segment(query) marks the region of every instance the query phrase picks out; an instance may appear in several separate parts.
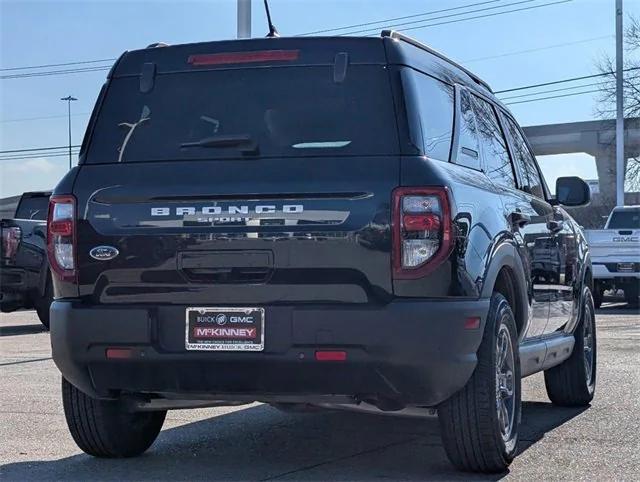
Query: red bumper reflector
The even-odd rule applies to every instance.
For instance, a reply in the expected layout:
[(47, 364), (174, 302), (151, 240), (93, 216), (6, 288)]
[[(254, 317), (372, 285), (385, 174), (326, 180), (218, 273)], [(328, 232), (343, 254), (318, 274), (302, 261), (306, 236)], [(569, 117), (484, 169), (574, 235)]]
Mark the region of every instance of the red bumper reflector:
[(470, 330), (477, 329), (480, 327), (480, 323), (481, 319), (480, 317), (470, 317), (465, 320), (464, 329)]
[(290, 61), (297, 60), (299, 55), (299, 50), (267, 50), (263, 51), (233, 52), (210, 54), (196, 54), (188, 56), (188, 63), (195, 66), (249, 63), (257, 62), (278, 61)]
[(347, 351), (315, 351), (315, 359), (318, 361), (345, 361), (347, 357)]
[(106, 359), (127, 359), (133, 357), (133, 350), (130, 348), (106, 348)]

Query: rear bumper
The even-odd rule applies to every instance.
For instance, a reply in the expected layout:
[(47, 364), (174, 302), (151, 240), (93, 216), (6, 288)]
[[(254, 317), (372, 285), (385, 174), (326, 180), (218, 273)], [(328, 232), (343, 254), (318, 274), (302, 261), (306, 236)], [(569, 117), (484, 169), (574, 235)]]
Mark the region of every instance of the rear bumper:
[[(481, 340), (490, 300), (456, 301), (403, 301), (393, 302), (383, 307), (369, 308), (334, 305), (307, 307), (277, 306), (265, 307), (265, 350), (261, 352), (186, 352), (185, 343), (184, 307), (163, 306), (153, 307), (89, 307), (73, 301), (55, 301), (51, 308), (51, 338), (53, 359), (65, 378), (82, 390), (96, 397), (111, 397), (119, 392), (160, 394), (173, 397), (197, 398), (201, 395), (220, 395), (229, 398), (264, 400), (292, 396), (344, 395), (364, 400), (383, 400), (401, 403), (434, 406), (446, 399), (465, 385), (476, 366), (476, 353)], [(347, 361), (320, 362), (315, 360), (315, 350), (346, 350)], [(128, 359), (105, 359), (106, 347), (134, 347), (134, 355)], [(464, 329), (467, 317), (481, 317), (480, 328)]]

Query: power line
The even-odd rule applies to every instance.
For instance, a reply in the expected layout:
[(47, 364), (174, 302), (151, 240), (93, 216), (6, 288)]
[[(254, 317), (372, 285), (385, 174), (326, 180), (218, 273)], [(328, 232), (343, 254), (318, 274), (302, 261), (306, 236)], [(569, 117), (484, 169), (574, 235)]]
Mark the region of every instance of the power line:
[(34, 72), (4, 75), (0, 75), (0, 79), (15, 79), (46, 76), (53, 75), (62, 75), (78, 73), (91, 72), (105, 71), (109, 70), (112, 66), (100, 66), (96, 67), (91, 67), (72, 69), (56, 70), (50, 71)]
[(378, 21), (374, 21), (340, 27), (318, 30), (299, 34), (296, 36), (304, 36), (313, 35), (321, 33), (335, 32), (348, 29), (390, 22), (412, 18), (416, 18), (420, 16), (424, 16), (467, 8), (486, 4), (499, 2), (504, 0), (489, 0), (460, 6), (456, 7), (426, 12), (415, 14), (392, 18), (383, 19)]
[[(355, 30), (340, 34), (341, 35), (355, 35), (357, 34), (374, 32), (379, 33), (380, 29), (383, 28), (388, 29), (401, 27), (448, 18), (461, 16), (463, 15), (487, 11), (504, 8), (514, 5), (533, 2), (538, 0), (519, 0), (519, 1), (503, 5), (499, 5), (460, 12), (448, 14), (426, 19), (417, 20), (395, 24), (385, 24), (380, 26), (380, 27)], [(402, 28), (399, 30), (407, 30)]]
[(569, 46), (601, 40), (614, 38), (613, 34), (604, 36), (594, 37), (576, 41), (568, 42), (541, 47), (511, 52), (489, 56), (459, 61), (463, 64), (506, 57), (529, 53), (546, 50), (549, 50), (562, 47)]
[[(0, 154), (14, 153), (34, 151), (40, 151), (60, 149), (68, 149), (68, 145), (64, 146), (57, 146), (53, 147), (53, 146), (37, 148), (30, 148), (24, 149), (10, 150), (0, 151)], [(81, 146), (79, 145), (73, 145), (70, 147), (75, 148), (77, 148)]]
[(110, 58), (106, 59), (91, 60), (81, 61), (77, 61), (64, 63), (48, 64), (28, 66), (15, 67), (7, 68), (0, 68), (0, 71), (9, 71), (24, 70), (44, 68), (55, 67), (60, 67), (65, 66), (85, 64), (107, 62), (111, 62), (116, 60), (116, 58)]
[[(389, 22), (411, 18), (458, 10), (491, 3), (500, 2), (504, 0), (488, 0), (464, 5), (456, 7), (437, 10), (404, 16), (385, 19), (377, 21), (351, 25), (303, 33), (297, 36), (304, 36), (313, 35), (319, 33), (333, 32), (370, 25)], [(44, 68), (69, 66), (95, 63), (112, 62), (117, 58), (109, 58), (107, 59), (101, 59), (60, 63), (5, 68), (1, 68), (0, 72), (8, 71), (29, 70)], [(30, 76), (55, 75), (70, 73), (88, 72), (90, 71), (107, 69), (111, 66), (93, 67), (46, 72), (30, 72), (23, 74), (17, 74), (0, 76), (0, 79), (32, 77)], [(472, 13), (472, 11), (463, 13)], [(528, 1), (536, 1), (534, 0), (525, 0)]]
[[(433, 23), (411, 27), (398, 29), (402, 32), (436, 26), (451, 24), (471, 20), (496, 16), (517, 12), (529, 10), (565, 3), (571, 2), (574, 0), (559, 0), (557, 1), (515, 9), (474, 16), (465, 18)], [(349, 32), (343, 35), (350, 35), (354, 33), (363, 33), (358, 31), (359, 32)], [(364, 36), (373, 36), (377, 35), (377, 30), (376, 33), (372, 33)], [(400, 25), (391, 25), (387, 28), (394, 28)], [(514, 5), (525, 2), (517, 2), (506, 6)], [(532, 0), (526, 0), (527, 2)]]
[[(355, 27), (370, 25), (423, 16), (452, 11), (499, 2), (504, 0), (485, 0), (485, 1), (468, 4), (455, 7), (399, 17), (353, 25), (298, 34), (302, 36), (328, 32), (334, 32)], [(105, 71), (110, 69), (111, 65), (106, 66), (97, 66), (37, 72), (27, 72), (14, 74), (0, 75), (0, 80), (38, 77), (54, 75), (64, 75), (91, 72)], [(554, 2), (517, 9), (465, 18), (408, 28), (403, 30), (408, 30), (452, 23), (514, 12), (569, 2), (574, 0), (562, 0)], [(28, 70), (51, 67), (59, 67), (106, 62), (113, 62), (115, 58), (100, 59), (61, 63), (5, 68), (0, 69), (0, 71), (7, 71)], [(387, 26), (391, 28), (456, 16), (512, 6), (524, 3), (529, 3), (537, 0), (522, 0), (517, 2), (452, 14), (448, 15)], [(352, 35), (356, 33), (373, 31), (367, 28), (366, 30), (346, 32), (342, 35)], [(376, 35), (382, 26), (375, 29)]]
[[(559, 92), (563, 91), (574, 90), (579, 88), (592, 87), (601, 85), (601, 82), (595, 82), (593, 83), (583, 84), (575, 86), (547, 90), (536, 92), (521, 94), (513, 96), (499, 98), (502, 101), (519, 98), (528, 97), (549, 93)], [(640, 78), (640, 76), (635, 76), (625, 79), (628, 80), (632, 80)]]
[[(46, 120), (62, 118), (66, 118), (69, 116), (65, 114), (66, 115), (59, 115), (43, 116), (27, 118), (23, 118), (9, 119), (0, 120), (0, 123), (4, 123), (21, 122), (29, 121)], [(72, 115), (72, 117), (79, 116), (86, 116), (91, 114), (89, 113), (77, 113)]]
[(560, 98), (586, 94), (598, 92), (602, 92), (598, 89), (591, 90), (582, 92), (571, 93), (558, 95), (539, 98), (533, 99), (524, 100), (513, 102), (507, 103), (504, 105), (512, 105), (526, 103), (539, 101), (551, 99), (555, 99)]
[[(494, 94), (498, 94), (540, 87), (541, 87), (563, 83), (595, 78), (611, 75), (613, 75), (613, 71), (583, 76), (570, 78), (542, 83), (522, 86), (513, 88), (494, 91)], [(640, 67), (633, 67), (622, 70), (625, 72), (632, 71), (640, 69)]]
[[(42, 157), (50, 158), (53, 157), (67, 157), (69, 154), (67, 150), (66, 152), (42, 155), (36, 154), (31, 155), (13, 156), (0, 157), (0, 161), (20, 160), (31, 159)], [(72, 156), (78, 155), (79, 151), (72, 151)]]

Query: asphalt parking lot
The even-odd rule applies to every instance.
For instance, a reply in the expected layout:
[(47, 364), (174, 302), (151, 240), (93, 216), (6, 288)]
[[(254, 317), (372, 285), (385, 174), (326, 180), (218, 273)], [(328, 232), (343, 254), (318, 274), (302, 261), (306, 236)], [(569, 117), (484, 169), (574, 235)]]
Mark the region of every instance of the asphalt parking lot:
[[(451, 479), (470, 480), (469, 474), (456, 473), (449, 465), (440, 442), (438, 423), (435, 419), (410, 419), (340, 412), (321, 412), (309, 414), (284, 414), (269, 406), (257, 404), (242, 407), (171, 411), (155, 445), (140, 458), (123, 460), (99, 460), (79, 452), (67, 430), (59, 394), (60, 376), (51, 358), (48, 334), (42, 330), (33, 311), (1, 315), (0, 325), (0, 480), (7, 480), (275, 480), (400, 480)], [(525, 380), (523, 398), (523, 421), (519, 455), (508, 473), (489, 478), (495, 480), (502, 478), (548, 480), (640, 480), (640, 314), (623, 304), (607, 303), (598, 312), (598, 388), (592, 407), (575, 409), (554, 407), (546, 397), (542, 375), (536, 375)]]

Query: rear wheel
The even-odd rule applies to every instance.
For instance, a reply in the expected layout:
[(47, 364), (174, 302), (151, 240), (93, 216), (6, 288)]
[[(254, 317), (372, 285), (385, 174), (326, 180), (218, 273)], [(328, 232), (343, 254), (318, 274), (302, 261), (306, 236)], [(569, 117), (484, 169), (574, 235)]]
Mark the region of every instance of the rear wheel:
[(596, 380), (596, 368), (597, 354), (595, 317), (593, 300), (589, 288), (585, 286), (583, 294), (583, 304), (581, 318), (574, 333), (575, 341), (573, 351), (570, 357), (559, 365), (544, 371), (545, 382), (547, 393), (550, 399), (554, 404), (564, 406), (584, 406), (590, 403), (594, 395)]
[(478, 351), (478, 365), (466, 386), (438, 407), (439, 419), (445, 451), (453, 464), (461, 470), (483, 472), (502, 472), (509, 466), (516, 452), (521, 411), (521, 394), (520, 363), (516, 327), (513, 313), (506, 299), (500, 293), (493, 293), (482, 342)]
[(640, 301), (639, 299), (640, 295), (640, 283), (636, 282), (628, 283), (624, 288), (624, 294), (625, 300), (629, 306), (633, 307), (637, 307)]
[(161, 429), (166, 415), (166, 411), (144, 412), (133, 412), (127, 411), (123, 404), (116, 400), (99, 400), (88, 396), (63, 378), (62, 383), (62, 394), (65, 417), (72, 436), (79, 448), (86, 453), (97, 457), (116, 458), (137, 456), (147, 450), (155, 440)]

